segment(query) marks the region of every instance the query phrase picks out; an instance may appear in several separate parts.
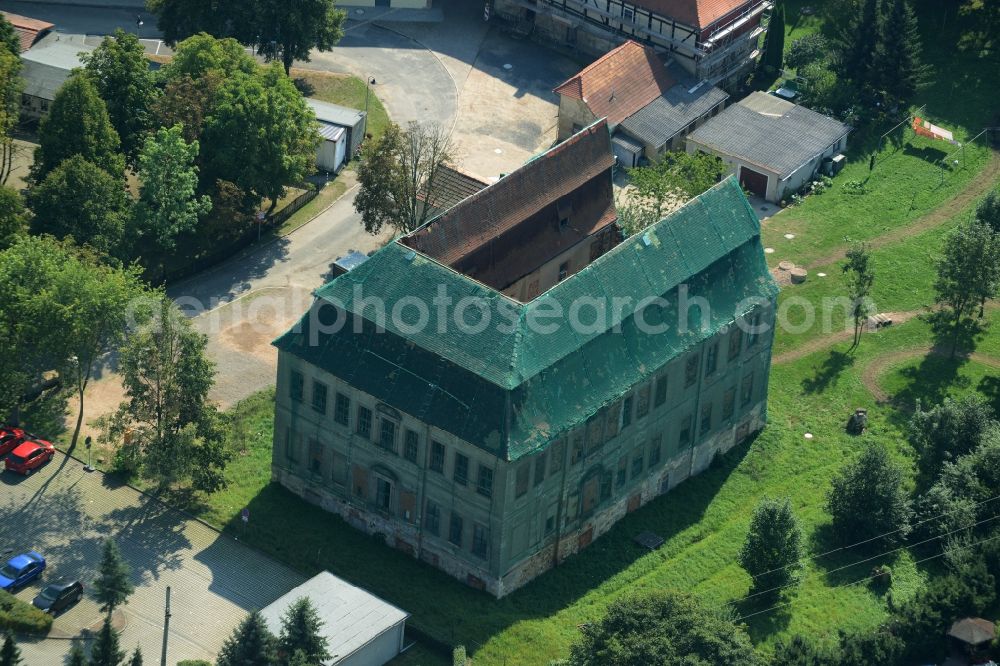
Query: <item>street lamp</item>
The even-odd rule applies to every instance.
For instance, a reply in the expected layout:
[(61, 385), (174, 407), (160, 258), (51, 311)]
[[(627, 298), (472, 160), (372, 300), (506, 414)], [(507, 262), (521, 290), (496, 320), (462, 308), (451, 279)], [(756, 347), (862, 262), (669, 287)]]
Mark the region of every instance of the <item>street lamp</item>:
[(140, 28), (144, 25), (144, 21), (142, 19), (141, 15), (137, 15), (136, 18), (136, 33), (137, 39), (139, 36)]
[(376, 85), (376, 79), (371, 76), (366, 76), (366, 87), (365, 110), (366, 117), (367, 119), (369, 104), (370, 86)]

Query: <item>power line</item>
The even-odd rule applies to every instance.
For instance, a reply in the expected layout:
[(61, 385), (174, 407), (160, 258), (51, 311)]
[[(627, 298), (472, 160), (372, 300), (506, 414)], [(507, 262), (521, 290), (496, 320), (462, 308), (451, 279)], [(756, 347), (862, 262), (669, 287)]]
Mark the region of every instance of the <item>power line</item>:
[[(962, 547), (949, 550), (944, 550), (940, 553), (915, 561), (913, 565), (918, 565), (956, 551), (974, 547), (1000, 538), (1000, 533), (991, 537), (970, 544)], [(736, 623), (741, 623), (746, 619), (784, 607), (791, 605), (794, 601), (787, 601), (740, 617), (735, 620)], [(860, 579), (847, 583), (824, 588), (827, 591), (859, 584), (886, 574), (878, 574), (874, 576), (870, 575)]]

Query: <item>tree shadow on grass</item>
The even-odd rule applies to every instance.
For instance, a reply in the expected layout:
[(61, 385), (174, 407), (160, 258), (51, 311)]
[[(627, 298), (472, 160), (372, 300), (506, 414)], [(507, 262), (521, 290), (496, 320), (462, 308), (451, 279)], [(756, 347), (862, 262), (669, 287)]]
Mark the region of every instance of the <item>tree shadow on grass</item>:
[(976, 389), (989, 401), (993, 408), (995, 413), (1000, 414), (1000, 377), (996, 376), (985, 376), (980, 381)]
[(775, 597), (768, 597), (764, 596), (745, 598), (740, 600), (733, 605), (734, 613), (738, 622), (745, 625), (753, 643), (758, 644), (777, 634), (786, 630), (790, 623), (792, 615), (790, 602), (796, 593), (796, 586), (791, 586)]
[(855, 363), (855, 358), (852, 354), (832, 349), (816, 370), (815, 375), (802, 379), (802, 388), (806, 394), (822, 393), (828, 388), (835, 385), (841, 374)]
[(814, 565), (829, 587), (856, 584), (881, 595), (889, 590), (888, 580), (876, 576), (871, 582), (864, 579), (873, 576), (877, 567), (884, 566), (894, 567), (900, 553), (886, 553), (897, 548), (901, 542), (888, 542), (882, 539), (861, 543), (862, 537), (848, 539), (848, 544), (837, 537), (830, 522), (817, 527), (810, 539), (810, 552), (814, 553)]
[[(698, 523), (725, 482), (748, 453), (751, 444), (743, 444), (721, 457), (708, 469), (628, 515), (583, 550), (499, 601), (484, 592), (477, 592), (427, 564), (349, 526), (347, 522), (303, 500), (274, 483), (266, 487), (249, 503), (250, 523), (244, 527), (236, 515), (225, 530), (304, 573), (327, 570), (365, 588), (413, 614), (412, 624), (419, 630), (450, 645), (463, 644), (473, 651), (507, 628), (520, 621), (552, 616), (625, 571), (639, 559), (649, 558), (649, 568), (661, 567), (668, 554), (662, 550), (651, 551), (632, 542), (635, 535), (648, 530), (664, 538), (673, 547), (670, 540)], [(683, 547), (711, 535), (707, 530), (693, 531)]]

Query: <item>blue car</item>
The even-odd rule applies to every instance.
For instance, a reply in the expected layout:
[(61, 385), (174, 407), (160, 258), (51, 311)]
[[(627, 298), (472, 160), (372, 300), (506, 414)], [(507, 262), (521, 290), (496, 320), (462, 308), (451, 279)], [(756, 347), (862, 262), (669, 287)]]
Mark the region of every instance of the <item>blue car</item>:
[(25, 585), (39, 577), (46, 566), (46, 560), (34, 550), (11, 558), (0, 570), (0, 589), (11, 592)]

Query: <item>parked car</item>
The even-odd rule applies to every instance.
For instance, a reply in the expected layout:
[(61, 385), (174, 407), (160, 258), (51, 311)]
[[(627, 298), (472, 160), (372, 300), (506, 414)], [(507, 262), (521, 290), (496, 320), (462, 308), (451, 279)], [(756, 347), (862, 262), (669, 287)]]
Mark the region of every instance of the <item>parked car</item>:
[(0, 569), (0, 589), (10, 592), (22, 587), (39, 577), (46, 566), (46, 561), (38, 552), (30, 551), (12, 558)]
[(0, 458), (2, 458), (11, 452), (29, 436), (23, 429), (11, 426), (2, 426), (0, 429)]
[(33, 600), (34, 606), (51, 614), (56, 615), (78, 602), (83, 597), (84, 589), (82, 583), (78, 581), (52, 583), (45, 587)]
[(29, 439), (17, 446), (5, 460), (5, 470), (16, 472), (28, 476), (36, 469), (50, 460), (54, 456), (55, 448), (50, 442), (39, 439)]

